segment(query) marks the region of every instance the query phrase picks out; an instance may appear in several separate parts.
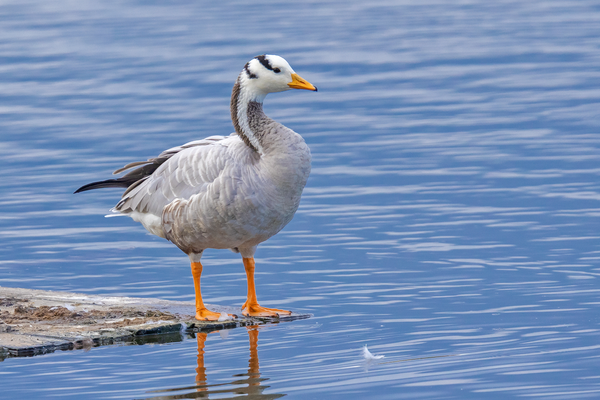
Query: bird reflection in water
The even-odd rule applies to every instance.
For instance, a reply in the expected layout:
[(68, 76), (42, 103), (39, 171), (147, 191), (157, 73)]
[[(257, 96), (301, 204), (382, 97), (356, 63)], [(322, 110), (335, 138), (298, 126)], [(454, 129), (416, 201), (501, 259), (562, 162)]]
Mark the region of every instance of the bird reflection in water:
[[(170, 391), (179, 391), (195, 389), (195, 392), (182, 394), (156, 397), (151, 398), (154, 400), (165, 399), (207, 399), (211, 398), (228, 399), (246, 397), (258, 400), (265, 400), (276, 399), (285, 396), (284, 394), (263, 394), (263, 391), (270, 387), (261, 384), (270, 378), (260, 377), (258, 353), (257, 349), (259, 330), (258, 326), (246, 326), (249, 337), (249, 346), (250, 354), (247, 373), (233, 375), (233, 378), (239, 378), (229, 383), (213, 384), (207, 384), (207, 373), (204, 360), (205, 354), (205, 343), (209, 332), (196, 332), (198, 356), (197, 354), (196, 382), (196, 386), (166, 390), (163, 392)], [(223, 397), (229, 393), (233, 395), (230, 397)], [(222, 388), (225, 386), (230, 386), (227, 388)]]

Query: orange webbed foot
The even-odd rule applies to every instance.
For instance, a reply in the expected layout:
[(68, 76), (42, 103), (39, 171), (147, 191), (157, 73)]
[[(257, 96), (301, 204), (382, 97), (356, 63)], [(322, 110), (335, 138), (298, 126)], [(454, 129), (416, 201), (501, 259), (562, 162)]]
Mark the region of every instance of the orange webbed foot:
[(292, 313), (291, 311), (279, 309), (262, 307), (258, 304), (248, 306), (246, 301), (242, 308), (242, 312), (244, 316), (259, 317), (273, 317), (277, 318), (283, 315), (291, 315)]
[[(195, 318), (198, 320), (203, 321), (218, 321), (221, 316), (221, 313), (213, 312), (205, 308), (197, 310)], [(233, 318), (237, 318), (237, 316), (233, 314), (226, 314), (229, 316)]]

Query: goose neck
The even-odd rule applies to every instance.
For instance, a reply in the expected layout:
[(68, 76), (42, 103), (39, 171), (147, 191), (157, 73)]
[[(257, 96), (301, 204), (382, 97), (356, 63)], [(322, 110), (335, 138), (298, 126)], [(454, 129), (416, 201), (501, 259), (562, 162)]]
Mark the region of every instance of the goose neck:
[(230, 111), (233, 124), (235, 128), (236, 132), (245, 143), (247, 145), (261, 155), (265, 154), (262, 142), (263, 136), (261, 120), (267, 118), (263, 111), (263, 102), (265, 95), (261, 93), (257, 93), (252, 91), (247, 88), (238, 80), (234, 86), (232, 94)]

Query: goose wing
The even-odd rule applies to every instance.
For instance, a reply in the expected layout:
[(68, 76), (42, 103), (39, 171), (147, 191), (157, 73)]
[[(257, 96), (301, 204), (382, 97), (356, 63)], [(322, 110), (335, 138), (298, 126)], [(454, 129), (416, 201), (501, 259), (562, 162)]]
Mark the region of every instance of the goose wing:
[[(235, 156), (231, 153), (229, 148), (237, 142), (242, 143), (238, 135), (233, 134), (227, 137), (221, 136), (214, 136), (204, 139), (187, 143), (183, 145), (166, 150), (157, 157), (144, 162), (136, 162), (129, 164), (114, 173), (119, 173), (130, 168), (139, 167), (124, 176), (138, 175), (139, 179), (129, 186), (119, 203), (112, 210), (122, 213), (128, 213), (134, 211), (161, 216), (164, 207), (176, 199), (188, 199), (192, 196), (206, 191), (211, 183), (215, 181), (226, 169), (236, 162)], [(149, 175), (141, 176), (149, 166), (153, 166), (153, 171)]]

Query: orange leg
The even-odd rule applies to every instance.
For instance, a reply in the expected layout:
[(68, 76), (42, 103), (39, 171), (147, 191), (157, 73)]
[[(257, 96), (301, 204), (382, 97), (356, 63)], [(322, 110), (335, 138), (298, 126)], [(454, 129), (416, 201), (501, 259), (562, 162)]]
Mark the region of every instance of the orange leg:
[(280, 314), (291, 314), (291, 311), (263, 307), (258, 304), (256, 294), (254, 278), (255, 265), (254, 258), (243, 258), (243, 262), (245, 267), (248, 285), (248, 290), (247, 299), (242, 308), (243, 314), (247, 316), (268, 317), (279, 317)]
[[(196, 314), (195, 318), (198, 320), (217, 321), (221, 314), (216, 312), (209, 311), (205, 306), (202, 299), (200, 284), (200, 279), (202, 272), (203, 268), (201, 262), (191, 262), (191, 267), (194, 284), (196, 304)], [(235, 317), (234, 315), (228, 314), (231, 316)]]

